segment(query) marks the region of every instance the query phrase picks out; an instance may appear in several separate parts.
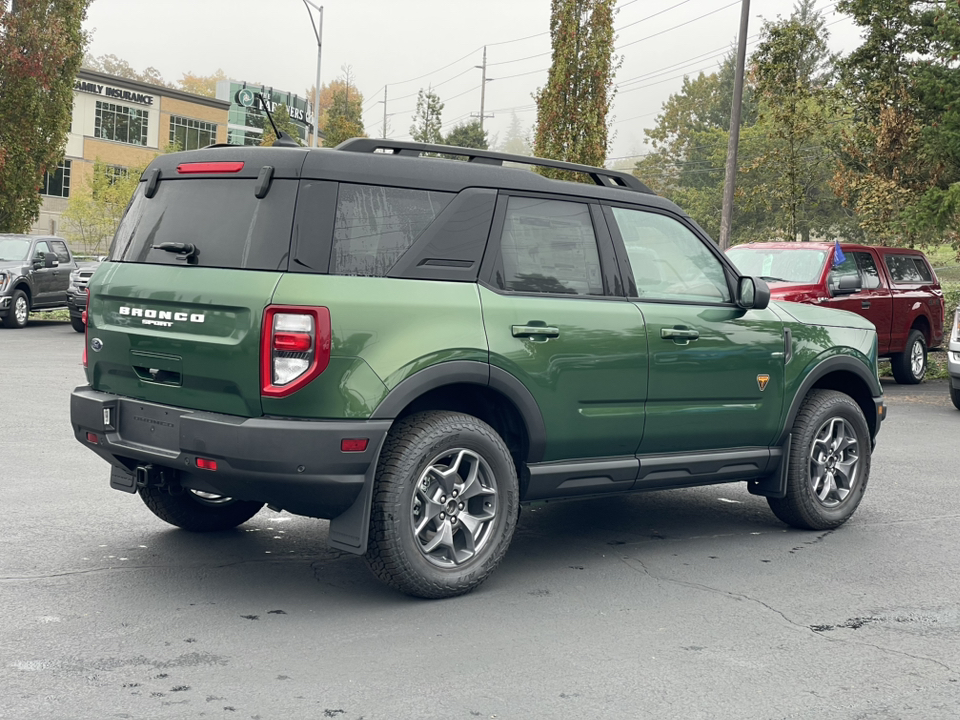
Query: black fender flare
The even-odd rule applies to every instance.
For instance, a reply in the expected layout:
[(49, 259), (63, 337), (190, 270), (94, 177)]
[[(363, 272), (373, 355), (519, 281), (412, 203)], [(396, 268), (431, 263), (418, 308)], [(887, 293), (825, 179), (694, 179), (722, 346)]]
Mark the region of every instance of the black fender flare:
[[(847, 355), (835, 355), (823, 360), (810, 371), (801, 383), (794, 397), (775, 445), (783, 445), (791, 432), (794, 423), (803, 401), (816, 382), (828, 374), (838, 371), (846, 371), (854, 374), (864, 381), (874, 398), (882, 397), (882, 388), (876, 375), (870, 372), (865, 363)], [(867, 420), (870, 425), (875, 436), (879, 428), (879, 422), (876, 418)]]

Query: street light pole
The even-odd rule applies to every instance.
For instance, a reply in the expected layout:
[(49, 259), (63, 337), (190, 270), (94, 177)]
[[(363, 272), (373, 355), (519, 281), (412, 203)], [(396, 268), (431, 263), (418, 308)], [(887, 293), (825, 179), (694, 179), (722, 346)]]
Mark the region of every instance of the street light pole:
[[(323, 19), (323, 7), (316, 4), (310, 0), (303, 0), (311, 21), (311, 26), (314, 31), (316, 37), (318, 49), (317, 56), (317, 67), (314, 97), (314, 138), (313, 147), (320, 147), (319, 140), (319, 96), (321, 72), (322, 39)], [(318, 20), (314, 21), (313, 13), (311, 7), (318, 11)]]
[(725, 178), (719, 244), (721, 250), (729, 249), (733, 213), (734, 209), (733, 204), (738, 164), (737, 162), (744, 75), (746, 41), (749, 13), (749, 0), (742, 0), (740, 25), (735, 73), (734, 92), (731, 111), (731, 117), (725, 173)]

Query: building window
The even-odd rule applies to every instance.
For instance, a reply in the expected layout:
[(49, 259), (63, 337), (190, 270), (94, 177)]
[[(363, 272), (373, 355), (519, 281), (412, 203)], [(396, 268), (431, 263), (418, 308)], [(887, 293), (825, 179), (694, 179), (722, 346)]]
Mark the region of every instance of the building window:
[(69, 198), (70, 188), (71, 160), (63, 160), (53, 173), (46, 173), (41, 194), (46, 196)]
[(95, 128), (95, 137), (119, 142), (143, 146), (147, 146), (148, 111), (114, 104), (97, 100), (96, 105)]
[(216, 124), (177, 116), (170, 116), (170, 143), (178, 145), (181, 150), (192, 150), (205, 147), (216, 142)]

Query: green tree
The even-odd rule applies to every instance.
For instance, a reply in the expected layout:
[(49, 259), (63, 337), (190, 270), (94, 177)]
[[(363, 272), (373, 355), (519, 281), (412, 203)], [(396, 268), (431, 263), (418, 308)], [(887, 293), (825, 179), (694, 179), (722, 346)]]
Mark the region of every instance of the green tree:
[(489, 148), (487, 133), (482, 127), (479, 120), (474, 120), (470, 122), (455, 125), (451, 131), (447, 134), (443, 141), (447, 145), (485, 150)]
[(512, 112), (510, 124), (507, 129), (505, 137), (502, 144), (498, 148), (501, 152), (527, 156), (533, 155), (528, 131), (525, 133), (523, 127), (516, 112)]
[(810, 240), (811, 233), (824, 237), (835, 237), (843, 230), (844, 213), (840, 202), (829, 186), (836, 162), (830, 148), (837, 131), (833, 126), (844, 119), (837, 114), (829, 78), (834, 59), (827, 47), (828, 34), (822, 16), (813, 9), (813, 0), (803, 0), (789, 19), (764, 23), (759, 44), (752, 58), (756, 94), (759, 101), (759, 121), (746, 135), (751, 141), (752, 159), (744, 164), (744, 172), (759, 176), (745, 195), (766, 216), (770, 237)]
[(0, 232), (26, 232), (38, 216), (41, 203), (39, 192), (45, 173), (55, 168), (63, 157), (71, 120), (73, 103), (73, 87), (87, 38), (81, 27), (90, 0), (17, 0), (8, 11), (5, 2), (0, 8)]
[(116, 76), (160, 86), (173, 87), (171, 83), (165, 81), (159, 71), (153, 67), (148, 67), (142, 72), (135, 70), (127, 61), (112, 54), (106, 54), (99, 56), (93, 56), (89, 54), (83, 54), (82, 67)]
[[(604, 165), (609, 137), (609, 112), (615, 93), (613, 81), (621, 60), (614, 55), (613, 17), (615, 12), (615, 0), (552, 0), (550, 27), (552, 50), (552, 61), (546, 85), (534, 94), (538, 112), (533, 151), (537, 156), (597, 166)], [(546, 169), (542, 172), (547, 176), (583, 180), (579, 175)]]
[[(295, 141), (301, 145), (303, 144), (300, 139), (299, 128), (291, 119), (286, 104), (279, 104), (271, 113), (274, 122), (280, 132), (285, 132)], [(270, 122), (265, 119), (263, 136), (260, 145), (267, 147), (272, 146), (277, 137)]]
[(960, 10), (956, 3), (894, 0), (843, 0), (837, 4), (838, 11), (849, 14), (862, 29), (864, 43), (839, 63), (843, 90), (854, 117), (843, 143), (842, 165), (834, 176), (834, 187), (873, 241), (899, 246), (950, 240), (960, 251), (960, 185), (960, 104), (960, 71), (955, 60), (960, 54)]
[(410, 135), (414, 141), (425, 143), (440, 144), (444, 143), (441, 131), (441, 118), (444, 105), (437, 94), (430, 89), (425, 91), (421, 88), (418, 94), (417, 104), (413, 123), (410, 128)]
[(134, 192), (137, 188), (145, 166), (123, 168), (107, 165), (97, 158), (93, 166), (92, 172), (84, 181), (73, 188), (65, 211), (62, 216), (64, 235), (78, 248), (90, 254), (105, 254)]

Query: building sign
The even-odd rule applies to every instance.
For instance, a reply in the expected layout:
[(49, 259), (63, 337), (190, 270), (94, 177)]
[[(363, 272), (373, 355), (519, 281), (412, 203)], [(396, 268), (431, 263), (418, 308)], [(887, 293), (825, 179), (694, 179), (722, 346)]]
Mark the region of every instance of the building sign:
[[(305, 101), (296, 96), (290, 96), (291, 104), (280, 101), (265, 98), (267, 106), (270, 112), (274, 113), (280, 105), (287, 105), (287, 109), (291, 119), (303, 123), (312, 123), (312, 114), (307, 112), (305, 105)], [(261, 107), (256, 98), (256, 93), (249, 88), (243, 88), (238, 91), (234, 97), (236, 104), (246, 108), (253, 108), (257, 110)]]
[(153, 105), (154, 101), (154, 96), (131, 91), (97, 83), (80, 80), (75, 81), (74, 90), (94, 94), (118, 100), (146, 105)]

